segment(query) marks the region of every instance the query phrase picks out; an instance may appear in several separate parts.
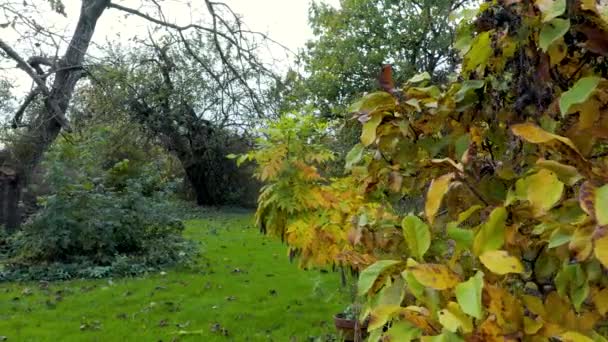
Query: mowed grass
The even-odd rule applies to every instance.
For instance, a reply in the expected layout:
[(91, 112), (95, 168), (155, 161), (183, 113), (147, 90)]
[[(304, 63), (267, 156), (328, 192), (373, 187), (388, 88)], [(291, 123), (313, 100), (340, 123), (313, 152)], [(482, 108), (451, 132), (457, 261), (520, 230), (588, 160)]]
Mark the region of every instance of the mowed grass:
[(332, 316), (343, 308), (347, 301), (346, 291), (341, 288), (338, 274), (302, 270), (287, 260), (286, 247), (273, 239), (263, 236), (253, 227), (251, 214), (218, 212), (209, 214), (206, 219), (186, 221), (187, 237), (201, 242), (201, 256), (198, 266), (192, 269), (175, 269), (141, 278), (86, 280), (46, 283), (0, 283), (0, 336), (5, 336), (7, 341), (312, 341), (323, 341), (328, 336), (334, 335)]

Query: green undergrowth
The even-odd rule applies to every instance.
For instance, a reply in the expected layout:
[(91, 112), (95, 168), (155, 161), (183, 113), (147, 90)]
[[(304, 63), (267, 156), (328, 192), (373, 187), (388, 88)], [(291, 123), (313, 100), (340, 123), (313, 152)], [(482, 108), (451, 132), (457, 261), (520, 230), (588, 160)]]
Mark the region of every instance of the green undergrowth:
[(332, 316), (347, 304), (347, 291), (340, 288), (340, 282), (338, 273), (299, 270), (296, 265), (288, 262), (285, 245), (262, 235), (253, 227), (251, 213), (218, 212), (206, 214), (206, 218), (186, 221), (186, 236), (200, 243), (202, 252), (197, 266), (193, 268), (171, 269), (141, 278), (131, 278), (56, 282), (0, 283), (0, 340), (17, 341), (322, 341), (333, 339), (334, 331)]

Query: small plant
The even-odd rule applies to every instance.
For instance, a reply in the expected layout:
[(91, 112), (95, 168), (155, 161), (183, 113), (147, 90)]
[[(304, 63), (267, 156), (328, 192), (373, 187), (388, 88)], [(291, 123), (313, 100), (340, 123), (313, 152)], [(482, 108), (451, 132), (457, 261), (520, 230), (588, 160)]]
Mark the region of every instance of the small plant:
[(338, 313), (339, 317), (346, 319), (353, 320), (357, 320), (359, 315), (361, 311), (361, 306), (356, 304), (350, 304), (340, 313)]

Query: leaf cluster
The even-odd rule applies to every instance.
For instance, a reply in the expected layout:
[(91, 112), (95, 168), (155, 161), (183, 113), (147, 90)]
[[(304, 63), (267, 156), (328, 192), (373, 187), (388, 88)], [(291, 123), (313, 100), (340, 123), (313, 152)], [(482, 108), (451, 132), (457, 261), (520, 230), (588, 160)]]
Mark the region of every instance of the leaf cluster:
[[(341, 229), (350, 231), (349, 244), (336, 246), (353, 257), (338, 260), (366, 266), (359, 278), (359, 294), (366, 297), (368, 304), (362, 315), (369, 318), (370, 340), (473, 341), (605, 341), (608, 283), (606, 272), (608, 265), (608, 161), (606, 150), (608, 119), (607, 45), (608, 23), (604, 4), (591, 1), (569, 2), (559, 0), (517, 1), (485, 2), (458, 31), (458, 43), (463, 59), (459, 79), (446, 85), (432, 85), (428, 74), (419, 74), (397, 87), (389, 71), (381, 74), (382, 91), (367, 95), (350, 108), (362, 125), (361, 142), (347, 156), (349, 176), (362, 199), (360, 207), (350, 209), (353, 219)], [(392, 213), (390, 203), (380, 199), (388, 192), (410, 195), (427, 194), (423, 212), (396, 217), (399, 229), (394, 236), (383, 232), (398, 249), (389, 256), (374, 252), (387, 240), (371, 240), (371, 248), (360, 249), (365, 243), (360, 225), (371, 220), (361, 209), (375, 200), (375, 212)]]

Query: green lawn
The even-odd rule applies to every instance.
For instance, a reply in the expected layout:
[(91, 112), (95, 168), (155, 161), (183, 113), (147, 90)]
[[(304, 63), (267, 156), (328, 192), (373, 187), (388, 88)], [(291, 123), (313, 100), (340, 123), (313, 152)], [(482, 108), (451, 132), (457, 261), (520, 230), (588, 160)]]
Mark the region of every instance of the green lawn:
[(251, 214), (225, 213), (209, 214), (206, 219), (187, 221), (187, 236), (201, 242), (200, 266), (193, 270), (171, 270), (143, 278), (57, 282), (49, 284), (37, 283), (0, 283), (0, 336), (5, 336), (7, 341), (297, 341), (324, 340), (326, 336), (335, 334), (331, 316), (345, 305), (347, 296), (340, 286), (338, 274), (301, 270), (287, 260), (285, 246), (274, 240), (260, 235), (252, 225)]

